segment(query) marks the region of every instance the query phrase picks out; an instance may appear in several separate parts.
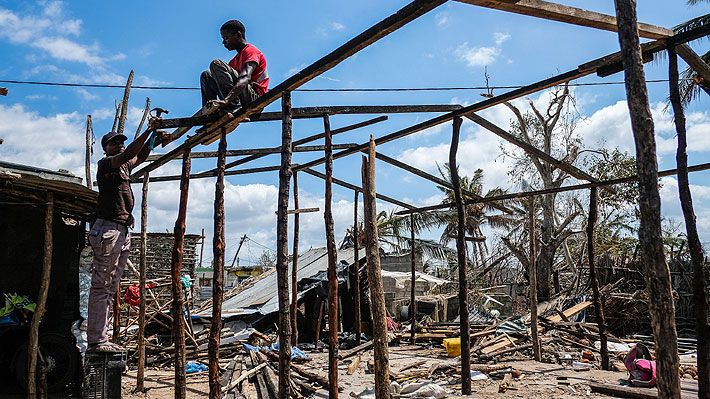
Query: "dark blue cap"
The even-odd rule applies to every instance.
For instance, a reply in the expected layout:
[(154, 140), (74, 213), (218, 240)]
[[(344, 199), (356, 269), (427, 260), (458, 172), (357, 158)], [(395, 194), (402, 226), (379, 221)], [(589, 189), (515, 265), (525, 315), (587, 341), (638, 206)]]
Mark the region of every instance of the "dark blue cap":
[(127, 137), (114, 131), (111, 131), (103, 136), (101, 141), (102, 147), (103, 148), (105, 149), (109, 142), (117, 138), (121, 139), (125, 141), (127, 140)]

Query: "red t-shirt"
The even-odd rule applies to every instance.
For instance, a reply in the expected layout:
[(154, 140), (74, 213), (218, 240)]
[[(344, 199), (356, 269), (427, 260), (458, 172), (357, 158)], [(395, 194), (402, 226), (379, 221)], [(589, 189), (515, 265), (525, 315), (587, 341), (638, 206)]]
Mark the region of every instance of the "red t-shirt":
[(256, 91), (261, 96), (267, 92), (269, 79), (267, 69), (266, 61), (264, 55), (254, 46), (248, 43), (234, 58), (230, 60), (229, 65), (238, 72), (241, 72), (244, 64), (248, 62), (255, 62), (257, 65), (252, 74), (251, 79), (255, 86)]

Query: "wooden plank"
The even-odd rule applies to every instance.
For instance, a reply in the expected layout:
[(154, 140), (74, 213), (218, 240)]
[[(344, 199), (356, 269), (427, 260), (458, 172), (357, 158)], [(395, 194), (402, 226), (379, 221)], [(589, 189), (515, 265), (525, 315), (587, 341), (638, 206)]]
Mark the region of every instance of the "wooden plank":
[[(280, 152), (280, 148), (273, 147), (271, 148), (259, 148), (247, 149), (227, 150), (226, 155), (228, 157), (240, 156), (263, 155), (276, 154)], [(292, 149), (293, 152), (309, 152), (324, 151), (324, 145), (314, 145), (312, 146), (297, 146)], [(196, 152), (192, 153), (192, 158), (214, 158), (218, 156), (218, 152), (214, 151), (209, 151), (205, 152)], [(356, 143), (345, 143), (343, 144), (333, 144), (333, 149), (346, 149), (351, 148), (357, 145)], [(154, 154), (148, 156), (147, 161), (151, 161), (159, 159), (163, 154)]]
[[(378, 152), (376, 152), (376, 158), (391, 165), (405, 170), (409, 172), (447, 188), (452, 189), (451, 183), (445, 180), (430, 174), (426, 172)], [(481, 196), (469, 191), (461, 189), (463, 194), (468, 197), (477, 199), (482, 198)], [(491, 206), (511, 215), (512, 211), (506, 207), (498, 204), (494, 204)]]
[(339, 352), (339, 357), (342, 361), (342, 359), (346, 359), (372, 347), (373, 345), (373, 341), (369, 341), (367, 342), (362, 344), (354, 348), (348, 350), (344, 350)]
[(361, 357), (359, 356), (355, 358), (348, 367), (348, 369), (347, 374), (350, 375), (354, 374), (361, 361)]
[[(164, 147), (171, 142), (177, 139), (183, 135), (191, 129), (189, 125), (188, 127), (181, 127), (176, 129), (170, 136), (168, 140), (163, 140), (162, 145)], [(202, 116), (209, 115), (215, 112), (218, 108), (211, 103), (208, 103), (195, 113), (192, 117), (198, 117)]]
[(242, 121), (253, 114), (262, 111), (264, 107), (280, 98), (283, 93), (297, 88), (310, 80), (331, 69), (347, 58), (380, 39), (384, 37), (445, 2), (445, 0), (415, 0), (405, 6), (394, 14), (386, 18), (328, 54), (289, 78), (254, 101), (249, 107), (238, 112), (231, 120), (224, 124), (217, 123), (210, 129), (189, 138), (182, 144), (159, 159), (133, 173), (136, 178), (163, 165), (171, 159), (177, 156), (186, 148), (191, 148), (213, 137), (224, 126), (229, 133)]
[(590, 382), (589, 385), (592, 391), (600, 393), (618, 396), (625, 398), (644, 399), (654, 399), (658, 398), (658, 393), (656, 388), (643, 388), (609, 384), (593, 382)]
[[(525, 15), (561, 22), (615, 32), (617, 31), (616, 22), (616, 17), (582, 9), (548, 2), (539, 0), (521, 0), (516, 2), (488, 0), (456, 0), (460, 2)], [(673, 35), (675, 33), (670, 29), (664, 28), (648, 24), (639, 23), (639, 36), (652, 39), (662, 39)]]
[[(414, 207), (401, 201), (395, 199), (381, 194), (375, 193), (377, 199), (379, 199), (407, 209), (413, 209)], [(362, 192), (363, 188), (354, 185), (338, 179), (334, 178), (332, 180), (333, 183), (352, 190)], [(325, 179), (325, 174), (319, 172), (312, 169), (303, 169), (304, 172), (322, 179)]]
[[(572, 318), (579, 313), (583, 311), (592, 305), (593, 305), (593, 301), (586, 301), (577, 304), (568, 309), (567, 309), (562, 312), (567, 319), (571, 319)], [(556, 314), (549, 317), (548, 320), (552, 322), (559, 322), (563, 321), (562, 317)]]

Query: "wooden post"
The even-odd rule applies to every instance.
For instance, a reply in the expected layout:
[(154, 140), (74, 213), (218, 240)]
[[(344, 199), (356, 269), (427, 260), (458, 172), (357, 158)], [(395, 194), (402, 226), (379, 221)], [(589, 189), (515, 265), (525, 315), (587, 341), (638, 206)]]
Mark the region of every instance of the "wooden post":
[(131, 89), (133, 77), (134, 77), (134, 72), (135, 71), (131, 70), (124, 90), (124, 95), (121, 104), (121, 112), (120, 117), (118, 123), (117, 131), (119, 134), (123, 134), (127, 112), (128, 106), (129, 97)]
[(615, 0), (618, 32), (624, 70), (627, 99), (635, 142), (638, 177), (640, 217), (639, 239), (641, 250), (641, 263), (646, 266), (645, 273), (655, 348), (659, 397), (670, 398), (680, 398), (680, 387), (679, 364), (674, 302), (669, 268), (665, 261), (661, 230), (660, 197), (658, 189), (658, 175), (654, 127), (649, 105), (639, 41), (636, 13), (635, 0)]
[(411, 287), (410, 304), (409, 308), (411, 321), (411, 334), (410, 339), (412, 344), (416, 343), (415, 342), (415, 327), (417, 310), (416, 306), (415, 293), (416, 280), (415, 241), (415, 229), (414, 214), (410, 214), (411, 246), (410, 244), (411, 254)]
[(355, 340), (355, 345), (359, 346), (361, 342), (361, 320), (360, 277), (359, 254), (359, 233), (357, 216), (358, 214), (358, 199), (359, 193), (356, 189), (354, 192), (354, 208), (353, 215), (354, 221), (353, 225), (354, 247), (354, 261), (353, 266), (355, 270), (354, 280), (355, 278), (354, 287), (354, 318), (355, 322), (354, 324), (356, 337)]
[(538, 315), (537, 310), (538, 306), (537, 293), (536, 260), (535, 209), (535, 204), (534, 197), (530, 197), (529, 204), (529, 231), (530, 247), (528, 271), (530, 287), (529, 290), (529, 296), (531, 317), (530, 321), (531, 325), (531, 330), (533, 354), (534, 360), (541, 361), (541, 350), (538, 329)]
[(37, 368), (39, 337), (39, 326), (41, 318), (45, 310), (49, 289), (51, 272), (53, 245), (53, 233), (54, 197), (53, 192), (49, 191), (46, 196), (47, 207), (45, 212), (44, 235), (44, 248), (43, 265), (35, 312), (33, 313), (30, 325), (28, 349), (28, 378), (27, 395), (28, 399), (35, 399), (37, 393)]
[(281, 163), (279, 175), (279, 187), (277, 217), (277, 263), (276, 268), (278, 301), (279, 305), (278, 330), (280, 348), (279, 359), (279, 380), (278, 399), (287, 399), (290, 393), (290, 363), (291, 353), (288, 276), (288, 218), (289, 186), (292, 173), (291, 165), (292, 141), (291, 91), (285, 91), (282, 97), (282, 130)]
[(175, 384), (175, 399), (186, 399), (186, 378), (185, 339), (184, 335), (185, 323), (183, 304), (183, 292), (181, 278), (181, 270), (183, 254), (183, 248), (189, 187), (189, 178), (191, 166), (190, 151), (186, 149), (183, 153), (182, 174), (180, 185), (180, 198), (178, 214), (174, 229), (174, 244), (172, 252), (171, 270), (172, 308), (173, 323), (172, 330), (172, 336), (175, 349), (174, 366)]
[(338, 399), (338, 325), (338, 305), (339, 301), (338, 294), (337, 267), (337, 254), (335, 246), (334, 231), (334, 224), (332, 212), (332, 176), (333, 166), (332, 135), (330, 129), (329, 117), (326, 113), (323, 117), (325, 136), (325, 169), (326, 173), (325, 186), (325, 208), (324, 213), (328, 263), (328, 317), (329, 339), (329, 363), (328, 372), (330, 384), (329, 395), (330, 399)]
[(599, 282), (596, 270), (594, 255), (594, 228), (597, 218), (597, 187), (590, 188), (590, 201), (587, 228), (587, 243), (590, 279), (592, 284), (595, 313), (599, 330), (600, 342), (601, 366), (603, 370), (609, 370), (609, 355), (607, 343), (607, 335), (604, 311), (599, 288)]
[(220, 337), (222, 326), (222, 310), (225, 252), (225, 228), (224, 199), (224, 175), (226, 159), (226, 150), (227, 146), (225, 129), (222, 129), (218, 148), (217, 171), (217, 178), (215, 186), (214, 211), (213, 258), (212, 305), (212, 316), (208, 341), (209, 375), (209, 399), (216, 399), (221, 398), (221, 381), (219, 373)]
[[(465, 235), (466, 217), (466, 210), (463, 204), (463, 199), (457, 167), (457, 151), (459, 142), (460, 128), (462, 120), (459, 116), (453, 119), (453, 129), (452, 138), (449, 155), (449, 166), (456, 205), (457, 215), (457, 236), (456, 241), (459, 277), (459, 306), (460, 328), (461, 362), (461, 373), (462, 395), (471, 395), (470, 360), (470, 327), (468, 303), (467, 265)], [(414, 263), (412, 263), (412, 273), (414, 277)], [(414, 293), (412, 290), (412, 298)]]
[(150, 109), (150, 100), (147, 96), (146, 99), (146, 104), (144, 108), (144, 112), (142, 116), (142, 118), (137, 128), (136, 132), (134, 136), (134, 140), (139, 136), (141, 131), (142, 131), (142, 127), (149, 113)]
[[(291, 346), (296, 346), (298, 342), (297, 314), (298, 310), (298, 303), (297, 299), (298, 291), (297, 285), (298, 281), (297, 277), (298, 261), (298, 252), (300, 221), (300, 215), (297, 211), (294, 215), (293, 241), (292, 260), (291, 287), (291, 325), (292, 329), (291, 342)], [(297, 172), (293, 172), (293, 189), (294, 209), (299, 210)]]
[(140, 294), (139, 305), (138, 338), (138, 364), (136, 390), (140, 392), (145, 392), (144, 382), (145, 360), (146, 360), (145, 347), (145, 328), (146, 306), (146, 288), (147, 248), (147, 208), (149, 181), (149, 172), (145, 176), (142, 187), (141, 216), (141, 245), (140, 249), (139, 280), (139, 290)]
[(368, 276), (371, 298), (371, 312), (373, 328), (373, 339), (375, 374), (375, 391), (376, 399), (389, 399), (389, 367), (387, 334), (386, 311), (380, 264), (378, 235), (376, 219), (375, 176), (375, 144), (372, 134), (369, 141), (368, 156), (363, 156), (363, 163), (362, 167), (365, 241), (367, 261)]
[(91, 137), (93, 132), (91, 115), (87, 115), (86, 140), (85, 168), (86, 182), (86, 186), (91, 189), (92, 188), (91, 167), (91, 156), (92, 152)]
[(201, 244), (200, 253), (199, 264), (198, 268), (202, 268), (202, 264), (204, 247), (204, 243), (205, 237), (204, 228), (202, 228), (201, 233)]
[(670, 99), (673, 109), (678, 141), (678, 147), (676, 157), (678, 172), (679, 195), (685, 223), (693, 273), (693, 291), (694, 307), (696, 319), (698, 384), (698, 397), (704, 399), (710, 399), (710, 323), (708, 323), (708, 304), (705, 290), (704, 257), (702, 246), (699, 239), (689, 184), (687, 160), (687, 143), (685, 117), (681, 102), (678, 81), (677, 54), (672, 46), (668, 48), (669, 58)]
[(319, 313), (316, 328), (314, 345), (315, 349), (315, 350), (319, 350), (318, 343), (320, 336), (324, 307), (325, 302), (321, 301), (319, 309)]

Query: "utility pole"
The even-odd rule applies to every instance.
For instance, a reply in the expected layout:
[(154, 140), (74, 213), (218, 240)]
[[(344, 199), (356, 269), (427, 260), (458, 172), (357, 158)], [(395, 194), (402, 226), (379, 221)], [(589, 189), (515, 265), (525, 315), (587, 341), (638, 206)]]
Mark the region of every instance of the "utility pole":
[(245, 235), (241, 237), (239, 245), (232, 262), (230, 267), (234, 267), (235, 262), (242, 246), (245, 241), (247, 237), (246, 233)]

